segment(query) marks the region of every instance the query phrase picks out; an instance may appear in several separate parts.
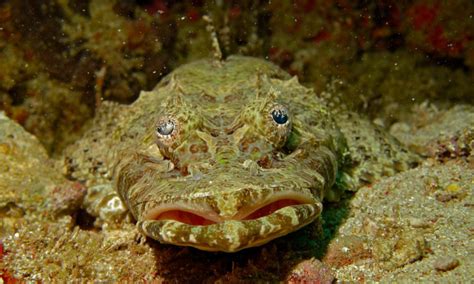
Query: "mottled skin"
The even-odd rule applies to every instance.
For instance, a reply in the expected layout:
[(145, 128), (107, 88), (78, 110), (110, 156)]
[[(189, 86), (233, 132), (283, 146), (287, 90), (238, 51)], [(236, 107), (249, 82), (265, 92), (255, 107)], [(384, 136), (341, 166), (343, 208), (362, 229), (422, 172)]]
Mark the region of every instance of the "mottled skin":
[[(116, 191), (144, 234), (163, 243), (195, 247), (203, 250), (232, 252), (259, 245), (296, 230), (312, 222), (321, 214), (323, 198), (337, 199), (338, 195), (334, 184), (337, 176), (340, 185), (356, 187), (361, 184), (406, 168), (416, 158), (403, 150), (396, 141), (369, 125), (371, 137), (365, 137), (364, 126), (353, 130), (348, 121), (341, 132), (334, 118), (345, 117), (332, 115), (313, 91), (304, 87), (276, 66), (263, 60), (245, 57), (231, 57), (223, 61), (203, 60), (180, 67), (168, 76), (152, 91), (142, 93), (137, 101), (130, 106), (108, 105), (98, 117), (97, 124), (82, 141), (77, 142), (66, 156), (65, 170), (69, 178), (87, 183), (89, 189), (85, 204), (89, 213), (106, 222), (117, 221), (125, 210), (115, 194)], [(383, 153), (371, 153), (372, 148)], [(346, 141), (354, 142), (348, 148)]]

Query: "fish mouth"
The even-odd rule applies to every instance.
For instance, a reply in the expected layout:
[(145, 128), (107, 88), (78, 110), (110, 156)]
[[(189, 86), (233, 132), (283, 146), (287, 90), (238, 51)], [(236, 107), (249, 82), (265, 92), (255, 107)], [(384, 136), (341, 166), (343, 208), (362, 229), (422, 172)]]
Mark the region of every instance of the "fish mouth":
[(291, 205), (283, 207), (268, 215), (256, 219), (240, 220), (228, 220), (218, 223), (196, 226), (173, 220), (148, 220), (138, 221), (137, 225), (140, 231), (147, 236), (166, 244), (195, 247), (201, 250), (210, 251), (217, 251), (231, 253), (244, 249), (259, 246), (297, 230), (315, 221), (322, 211), (322, 206), (320, 202), (315, 204), (309, 204)]
[(173, 204), (165, 204), (156, 207), (150, 210), (145, 214), (144, 219), (149, 220), (163, 221), (170, 220), (194, 226), (207, 226), (220, 223), (231, 220), (240, 221), (253, 220), (267, 216), (284, 207), (308, 204), (315, 204), (315, 199), (300, 193), (291, 192), (289, 193), (275, 193), (272, 197), (265, 200), (254, 202), (250, 205), (244, 206), (234, 215), (230, 218), (226, 218), (221, 216), (205, 205), (201, 206), (196, 204), (189, 203)]
[(146, 235), (163, 243), (184, 246), (191, 246), (202, 250), (211, 251), (234, 252), (247, 248), (258, 246), (297, 230), (315, 220), (320, 214), (322, 210), (322, 204), (315, 198), (302, 193), (288, 192), (279, 192), (266, 199), (243, 207), (231, 217), (226, 218), (219, 215), (208, 207), (194, 207), (190, 204), (172, 205), (162, 205), (149, 210), (137, 224), (139, 229)]

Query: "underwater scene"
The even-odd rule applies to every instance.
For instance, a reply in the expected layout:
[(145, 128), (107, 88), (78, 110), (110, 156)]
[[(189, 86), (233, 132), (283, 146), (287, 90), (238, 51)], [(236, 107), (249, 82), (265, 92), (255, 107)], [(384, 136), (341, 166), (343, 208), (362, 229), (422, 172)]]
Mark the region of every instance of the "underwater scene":
[(364, 283), (469, 283), (474, 277), (474, 2), (469, 0), (409, 0), (405, 1), (229, 0), (110, 0), (0, 0), (0, 283)]

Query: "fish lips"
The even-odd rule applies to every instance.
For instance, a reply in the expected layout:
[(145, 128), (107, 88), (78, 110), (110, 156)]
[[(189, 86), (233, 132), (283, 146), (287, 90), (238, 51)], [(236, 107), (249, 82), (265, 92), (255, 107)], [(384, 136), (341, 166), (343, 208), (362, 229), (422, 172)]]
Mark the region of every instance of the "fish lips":
[(202, 250), (209, 251), (235, 252), (243, 249), (262, 245), (276, 238), (286, 235), (303, 227), (314, 221), (322, 213), (322, 206), (321, 202), (309, 204), (290, 205), (279, 209), (268, 215), (259, 218), (247, 220), (235, 220), (231, 219), (218, 223), (200, 226), (188, 224), (174, 220), (141, 220), (136, 223), (141, 232), (151, 238), (164, 243), (182, 246), (191, 246)]

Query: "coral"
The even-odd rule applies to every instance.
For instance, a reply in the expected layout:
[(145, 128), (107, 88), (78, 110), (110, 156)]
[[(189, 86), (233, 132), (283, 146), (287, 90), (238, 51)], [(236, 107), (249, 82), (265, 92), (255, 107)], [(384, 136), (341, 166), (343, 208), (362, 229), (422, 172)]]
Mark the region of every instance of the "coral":
[[(472, 88), (474, 60), (473, 3), (467, 0), (363, 1), (174, 1), (157, 0), (123, 1), (12, 0), (0, 2), (0, 109), (20, 126), (0, 115), (0, 282), (88, 280), (134, 282), (168, 281), (173, 282), (220, 282), (332, 281), (335, 275), (342, 282), (411, 282), (416, 281), (469, 282), (474, 264), (468, 253), (472, 250), (472, 187), (474, 163), (472, 117)], [(83, 169), (67, 155), (62, 169), (67, 181), (47, 154), (59, 157), (66, 146), (78, 141), (91, 116), (106, 129), (109, 115), (121, 113), (127, 106), (101, 101), (106, 100), (130, 103), (136, 99), (140, 90), (151, 90), (162, 76), (184, 63), (212, 55), (210, 36), (202, 15), (211, 15), (224, 56), (236, 53), (263, 57), (276, 63), (324, 98), (331, 109), (341, 108), (367, 113), (374, 122), (387, 129), (411, 149), (424, 156), (423, 165), (390, 178), (369, 177), (370, 184), (354, 194), (350, 207), (325, 203), (323, 231), (309, 227), (262, 247), (230, 255), (208, 253), (162, 245), (140, 238), (121, 207), (110, 183), (111, 174), (100, 161), (110, 155), (110, 145), (98, 139), (88, 149), (100, 148), (100, 153), (92, 155), (86, 151), (77, 155), (86, 165)], [(355, 151), (355, 163), (371, 158), (363, 146)], [(345, 175), (339, 175), (338, 182), (344, 187)], [(111, 226), (116, 220), (114, 212), (122, 213), (120, 220)], [(311, 258), (316, 255), (330, 268)], [(22, 126), (38, 138), (24, 132)], [(102, 177), (93, 181), (96, 174)]]
[[(117, 1), (90, 1), (87, 10), (89, 14), (85, 15), (73, 10), (65, 3), (60, 3), (68, 21), (63, 21), (62, 30), (66, 36), (65, 41), (72, 44), (67, 56), (73, 58), (79, 56), (84, 52), (90, 53), (99, 60), (99, 66), (105, 68), (105, 85), (100, 96), (104, 99), (112, 98), (116, 100), (127, 101), (134, 98), (139, 90), (145, 88), (149, 83), (145, 65), (151, 64), (148, 60), (152, 55), (157, 56), (162, 49), (162, 45), (154, 27), (153, 18), (140, 9), (132, 10), (135, 20), (123, 16), (114, 11), (117, 5)], [(158, 65), (156, 72), (163, 72)]]

